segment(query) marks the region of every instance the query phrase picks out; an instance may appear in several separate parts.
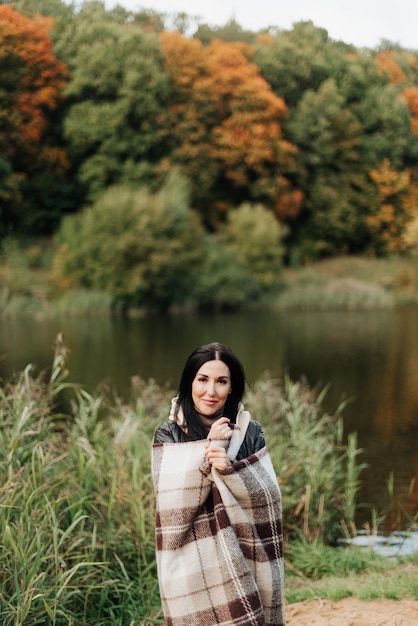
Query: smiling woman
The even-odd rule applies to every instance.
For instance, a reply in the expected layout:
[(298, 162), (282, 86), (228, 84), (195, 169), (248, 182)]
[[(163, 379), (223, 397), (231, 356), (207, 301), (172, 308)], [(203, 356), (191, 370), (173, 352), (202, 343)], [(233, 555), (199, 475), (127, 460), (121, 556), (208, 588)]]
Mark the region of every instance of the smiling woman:
[[(229, 348), (219, 343), (210, 343), (195, 349), (186, 362), (179, 385), (178, 396), (173, 399), (169, 420), (160, 426), (155, 435), (155, 442), (179, 442), (201, 440), (212, 442), (223, 440), (222, 447), (226, 450), (235, 431), (241, 428), (239, 422), (245, 413), (241, 402), (245, 389), (245, 375), (241, 364)], [(242, 444), (237, 456), (238, 460), (260, 450), (265, 444), (264, 437), (260, 424), (252, 420), (241, 433)]]
[(202, 417), (213, 419), (220, 416), (220, 413), (225, 405), (228, 394), (232, 391), (231, 387), (230, 374), (228, 366), (220, 360), (213, 360), (205, 363), (198, 371), (192, 383), (192, 398), (195, 408)]
[(211, 343), (197, 348), (189, 357), (184, 367), (177, 397), (173, 399), (170, 417), (156, 430), (152, 455), (152, 471), (157, 504), (156, 535), (157, 562), (161, 599), (166, 623), (177, 626), (189, 623), (192, 615), (195, 626), (211, 626), (217, 624), (248, 626), (255, 623), (278, 626), (284, 625), (283, 602), (283, 537), (281, 511), (281, 496), (274, 469), (267, 451), (261, 426), (250, 417), (241, 402), (245, 387), (245, 377), (241, 364), (229, 348), (219, 343)]

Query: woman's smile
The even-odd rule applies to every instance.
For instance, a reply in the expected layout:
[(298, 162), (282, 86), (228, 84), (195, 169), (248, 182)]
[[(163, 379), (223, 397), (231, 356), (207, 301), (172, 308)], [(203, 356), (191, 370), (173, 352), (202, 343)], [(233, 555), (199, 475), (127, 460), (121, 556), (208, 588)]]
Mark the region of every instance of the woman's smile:
[(229, 368), (222, 360), (212, 360), (205, 363), (198, 371), (192, 383), (192, 397), (194, 405), (198, 413), (206, 417), (218, 416), (222, 411), (231, 390), (231, 380)]

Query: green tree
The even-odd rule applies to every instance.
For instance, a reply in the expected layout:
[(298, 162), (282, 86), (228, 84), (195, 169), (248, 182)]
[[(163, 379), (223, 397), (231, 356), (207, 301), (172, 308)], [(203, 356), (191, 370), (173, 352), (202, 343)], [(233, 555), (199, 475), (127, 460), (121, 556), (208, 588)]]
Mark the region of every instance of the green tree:
[(334, 80), (330, 79), (322, 84), (317, 92), (310, 91), (306, 92), (296, 109), (289, 125), (292, 136), (299, 147), (299, 176), (298, 181), (305, 194), (303, 209), (293, 235), (293, 243), (299, 248), (292, 253), (302, 258), (306, 255), (316, 257), (343, 252), (348, 253), (358, 251), (366, 245), (367, 229), (365, 218), (371, 201), (375, 201), (373, 191), (373, 186), (368, 177), (368, 171), (362, 163), (360, 156), (360, 143), (362, 136), (362, 129), (357, 119), (346, 106), (345, 100), (339, 91)]
[(200, 308), (229, 309), (256, 303), (264, 296), (273, 292), (277, 288), (282, 267), (284, 248), (282, 244), (284, 229), (272, 212), (261, 205), (251, 205), (247, 203), (228, 213), (227, 222), (219, 232), (206, 237), (204, 259), (193, 293), (195, 302)]
[(254, 59), (276, 94), (284, 98), (289, 107), (289, 118), (284, 124), (284, 136), (298, 148), (296, 172), (292, 176), (292, 181), (302, 192), (304, 198), (300, 212), (295, 219), (285, 220), (291, 229), (287, 245), (292, 249), (289, 257), (296, 262), (344, 250), (348, 252), (354, 249), (365, 236), (361, 218), (361, 208), (370, 200), (367, 186), (371, 187), (367, 169), (361, 165), (359, 145), (363, 129), (348, 105), (349, 98), (342, 93), (339, 83), (348, 72), (355, 51), (354, 47), (330, 39), (326, 30), (309, 21), (296, 23), (291, 30), (278, 32), (275, 37), (263, 37), (255, 49)]
[(229, 212), (227, 222), (223, 234), (227, 246), (235, 255), (240, 262), (249, 272), (254, 281), (258, 284), (261, 291), (265, 293), (277, 288), (283, 264), (284, 247), (282, 241), (284, 229), (272, 212), (261, 205), (251, 205), (247, 203), (242, 205), (237, 209)]
[(164, 109), (168, 86), (157, 36), (124, 22), (120, 13), (106, 12), (102, 3), (86, 3), (78, 15), (72, 30), (67, 31), (65, 40), (60, 41), (61, 54), (68, 62), (71, 74), (71, 80), (66, 92), (68, 110), (64, 125), (66, 138), (69, 143), (72, 161), (77, 164), (78, 181), (85, 188), (88, 198), (96, 198), (108, 187), (115, 184), (150, 184), (153, 166), (161, 157), (161, 141), (159, 117)]
[(255, 32), (243, 29), (241, 25), (232, 17), (228, 22), (220, 26), (212, 26), (205, 23), (199, 23), (198, 27), (193, 36), (205, 45), (209, 45), (212, 41), (216, 39), (227, 42), (243, 42), (251, 44), (255, 42), (257, 36)]
[(363, 98), (352, 108), (358, 118), (363, 130), (361, 144), (362, 157), (366, 166), (375, 167), (385, 159), (389, 159), (397, 169), (403, 169), (408, 160), (412, 137), (410, 130), (410, 116), (406, 102), (400, 97), (399, 90), (393, 86), (388, 84), (383, 86), (372, 86), (363, 93)]
[[(285, 136), (298, 148), (298, 169), (292, 180), (305, 196), (301, 211), (291, 224), (292, 232), (288, 241), (293, 250), (291, 257), (295, 259), (313, 258), (326, 255), (376, 250), (376, 229), (372, 230), (370, 217), (378, 215), (382, 196), (375, 178), (369, 174), (387, 159), (399, 173), (416, 162), (416, 144), (410, 130), (410, 113), (401, 93), (407, 76), (412, 77), (417, 60), (391, 50), (374, 54), (370, 51), (358, 51), (352, 46), (330, 40), (326, 31), (316, 27), (310, 22), (299, 22), (291, 31), (279, 32), (274, 39), (263, 38), (257, 47), (254, 58), (276, 93), (284, 98), (290, 109), (288, 121), (284, 125)], [(399, 206), (406, 205), (399, 200)]]
[(193, 301), (198, 308), (208, 310), (232, 310), (253, 303), (260, 298), (260, 287), (248, 268), (239, 259), (235, 252), (224, 244), (217, 233), (206, 236), (204, 243), (204, 259), (199, 271), (198, 280), (195, 281), (193, 292)]
[(330, 40), (327, 30), (315, 26), (311, 21), (303, 21), (295, 24), (291, 30), (277, 32), (275, 37), (267, 36), (260, 38), (259, 43), (255, 46), (254, 61), (260, 68), (263, 76), (276, 94), (283, 98), (291, 112), (307, 90), (316, 91), (324, 81), (333, 76), (339, 75), (347, 62), (347, 52), (355, 48)]
[(53, 24), (50, 31), (50, 36), (54, 43), (61, 37), (63, 33), (71, 24), (75, 16), (76, 10), (76, 2), (67, 0), (12, 0), (8, 4), (21, 14), (36, 20), (38, 16), (50, 17), (53, 18)]
[(135, 191), (120, 187), (111, 187), (93, 205), (77, 215), (69, 216), (64, 220), (57, 236), (58, 251), (54, 263), (54, 281), (72, 287), (76, 286), (110, 293), (116, 306), (152, 306), (164, 309), (175, 303), (182, 303), (188, 299), (197, 268), (201, 260), (203, 231), (197, 215), (189, 209), (187, 189), (183, 178), (172, 172), (163, 188), (157, 194), (152, 194), (145, 188)]
[(344, 99), (345, 105), (358, 120), (361, 130), (360, 150), (362, 160), (366, 168), (375, 167), (387, 158), (398, 168), (403, 168), (412, 148), (410, 128), (410, 117), (407, 105), (401, 95), (404, 85), (398, 81), (403, 74), (400, 68), (393, 64), (389, 65), (387, 59), (384, 64), (381, 55), (373, 55), (361, 53), (351, 56), (342, 73), (334, 78), (339, 92)]

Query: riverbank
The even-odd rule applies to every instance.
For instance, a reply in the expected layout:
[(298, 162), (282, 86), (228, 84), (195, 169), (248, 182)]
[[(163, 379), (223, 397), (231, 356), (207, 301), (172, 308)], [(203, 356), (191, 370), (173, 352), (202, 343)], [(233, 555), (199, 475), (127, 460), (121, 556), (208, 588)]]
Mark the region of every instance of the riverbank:
[(317, 580), (291, 576), (286, 576), (286, 626), (413, 626), (417, 625), (418, 607), (418, 558), (412, 558), (402, 563), (393, 561), (393, 567), (379, 572), (364, 572), (357, 574), (350, 572), (347, 576), (339, 577), (330, 576)]
[(338, 601), (329, 601), (318, 598), (314, 600), (287, 605), (286, 610), (286, 626), (415, 626), (418, 622), (418, 601), (413, 599), (393, 600), (384, 599), (372, 601), (362, 601), (355, 598), (348, 598)]
[(339, 309), (345, 310), (382, 308), (410, 304), (418, 302), (418, 259), (414, 257), (401, 257), (395, 256), (387, 258), (349, 257), (346, 256), (325, 260), (312, 265), (295, 269), (288, 268), (283, 271), (282, 282), (282, 289), (275, 304), (282, 309), (309, 309), (316, 310)]
[[(276, 295), (257, 305), (286, 310), (357, 310), (380, 309), (418, 302), (418, 257), (393, 257), (388, 258), (342, 257), (325, 260), (311, 265), (298, 268), (284, 268), (278, 278), (278, 289)], [(26, 250), (14, 251), (0, 265), (0, 316), (4, 318), (28, 317), (49, 318), (58, 316), (77, 317), (107, 316), (115, 314), (110, 296), (106, 294), (79, 289), (69, 289), (62, 285), (55, 285), (50, 272), (51, 254), (43, 253), (40, 246), (32, 246)], [(142, 315), (147, 311), (131, 310), (126, 312), (130, 316)]]
[[(418, 551), (402, 558), (384, 559), (376, 560), (372, 552), (365, 555), (365, 559), (362, 565), (355, 563), (356, 553), (349, 555), (337, 551), (334, 557), (329, 557), (328, 564), (324, 564), (324, 572), (309, 575), (300, 569), (295, 572), (295, 561), (286, 561), (286, 601), (290, 605), (316, 601), (320, 599), (329, 603), (338, 602), (344, 599), (355, 598), (360, 602), (368, 603), (384, 600), (399, 601), (405, 599), (412, 599), (418, 602)], [(306, 547), (307, 561), (312, 560), (315, 550), (311, 545)], [(350, 558), (350, 567), (340, 567), (346, 558)], [(298, 565), (303, 568), (303, 564), (299, 561)]]

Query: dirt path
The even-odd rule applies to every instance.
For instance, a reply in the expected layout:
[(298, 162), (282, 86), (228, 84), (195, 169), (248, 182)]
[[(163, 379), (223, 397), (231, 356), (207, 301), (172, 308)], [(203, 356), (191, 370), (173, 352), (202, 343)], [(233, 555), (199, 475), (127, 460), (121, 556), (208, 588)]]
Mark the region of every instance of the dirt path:
[(286, 626), (418, 626), (418, 601), (412, 600), (405, 600), (395, 601), (384, 599), (373, 601), (361, 601), (355, 598), (349, 598), (338, 601), (316, 600), (290, 604), (286, 606)]

